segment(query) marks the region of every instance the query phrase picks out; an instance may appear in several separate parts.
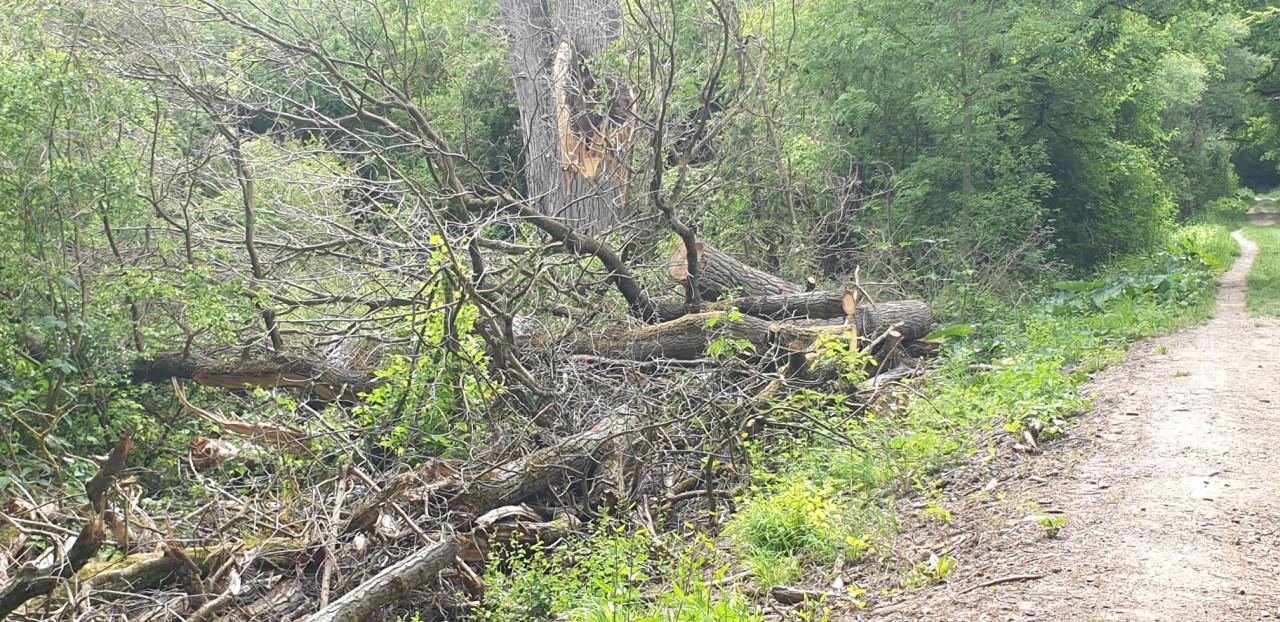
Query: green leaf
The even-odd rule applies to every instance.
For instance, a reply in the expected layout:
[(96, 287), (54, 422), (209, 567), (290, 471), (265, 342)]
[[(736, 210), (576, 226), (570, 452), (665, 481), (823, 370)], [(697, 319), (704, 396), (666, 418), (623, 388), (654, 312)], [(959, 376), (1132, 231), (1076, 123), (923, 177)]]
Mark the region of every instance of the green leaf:
[(975, 326), (967, 324), (956, 324), (933, 331), (925, 337), (925, 340), (935, 340), (958, 337), (963, 337), (973, 333), (977, 330)]

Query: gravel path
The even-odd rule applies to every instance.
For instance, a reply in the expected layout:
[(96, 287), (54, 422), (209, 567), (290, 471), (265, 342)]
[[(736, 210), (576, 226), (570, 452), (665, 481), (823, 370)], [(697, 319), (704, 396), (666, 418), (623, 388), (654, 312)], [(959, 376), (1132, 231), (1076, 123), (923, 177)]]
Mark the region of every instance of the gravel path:
[[(1255, 620), (1280, 620), (1280, 323), (1244, 315), (1244, 279), (1257, 253), (1256, 246), (1236, 234), (1245, 252), (1232, 270), (1223, 277), (1215, 318), (1207, 324), (1138, 345), (1122, 363), (1099, 375), (1092, 383), (1095, 410), (1074, 432), (1075, 438), (1051, 445), (1045, 454), (1010, 468), (991, 493), (1000, 499), (974, 503), (977, 517), (962, 526), (976, 544), (952, 552), (960, 564), (948, 583), (904, 594), (901, 600), (851, 614), (849, 619), (902, 620), (1153, 620), (1177, 622)], [(1022, 518), (1038, 510), (1068, 519), (1057, 538), (1047, 538), (1042, 527)], [(1034, 576), (994, 587), (977, 587), (986, 582), (1018, 575)]]

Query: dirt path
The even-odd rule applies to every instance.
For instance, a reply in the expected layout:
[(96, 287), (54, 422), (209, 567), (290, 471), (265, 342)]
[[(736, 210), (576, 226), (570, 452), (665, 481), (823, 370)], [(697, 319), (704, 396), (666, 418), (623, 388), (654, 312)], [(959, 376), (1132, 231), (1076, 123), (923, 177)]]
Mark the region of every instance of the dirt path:
[[(1215, 318), (1205, 325), (1138, 345), (1123, 363), (1099, 375), (1090, 388), (1099, 393), (1094, 411), (1068, 441), (1053, 444), (1043, 455), (1015, 467), (1016, 473), (995, 474), (997, 484), (985, 500), (971, 497), (966, 506), (980, 517), (961, 527), (975, 535), (973, 547), (960, 547), (952, 554), (960, 564), (948, 583), (906, 594), (903, 601), (852, 615), (852, 619), (905, 620), (1154, 620), (1179, 622), (1245, 620), (1280, 620), (1280, 323), (1244, 315), (1244, 279), (1257, 253), (1256, 246), (1238, 236), (1245, 253), (1223, 280)], [(1057, 539), (1047, 539), (1043, 527), (1023, 518), (1038, 510), (1068, 519)], [(1042, 576), (992, 587), (978, 587), (981, 583), (1015, 575)]]

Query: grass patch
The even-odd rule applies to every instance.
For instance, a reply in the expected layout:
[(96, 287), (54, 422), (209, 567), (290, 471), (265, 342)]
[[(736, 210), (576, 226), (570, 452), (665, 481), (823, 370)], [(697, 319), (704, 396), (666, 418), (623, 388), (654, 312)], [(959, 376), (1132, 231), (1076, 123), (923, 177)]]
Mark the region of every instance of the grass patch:
[(1259, 253), (1252, 269), (1247, 277), (1247, 286), (1246, 307), (1249, 314), (1280, 317), (1280, 227), (1249, 227), (1244, 230), (1244, 235), (1259, 246)]

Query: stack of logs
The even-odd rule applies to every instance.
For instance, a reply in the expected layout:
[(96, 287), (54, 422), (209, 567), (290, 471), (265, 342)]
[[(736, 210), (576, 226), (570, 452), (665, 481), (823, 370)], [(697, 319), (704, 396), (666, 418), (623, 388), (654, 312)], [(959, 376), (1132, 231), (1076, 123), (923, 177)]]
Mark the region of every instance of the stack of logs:
[[(761, 357), (773, 352), (779, 360), (796, 360), (795, 353), (810, 352), (815, 341), (824, 336), (838, 336), (864, 340), (876, 360), (876, 370), (892, 366), (883, 364), (897, 352), (900, 345), (922, 338), (931, 331), (931, 311), (925, 302), (913, 300), (873, 303), (858, 290), (817, 290), (814, 278), (804, 287), (749, 266), (710, 246), (699, 242), (696, 293), (700, 309), (691, 314), (688, 301), (659, 304), (656, 315), (661, 322), (636, 329), (577, 335), (569, 338), (568, 348), (581, 359), (598, 356), (598, 360), (622, 359), (634, 361), (672, 360), (686, 361), (703, 357), (712, 341), (725, 338), (749, 342)], [(681, 244), (668, 263), (668, 275), (688, 288), (689, 273), (686, 248)]]

